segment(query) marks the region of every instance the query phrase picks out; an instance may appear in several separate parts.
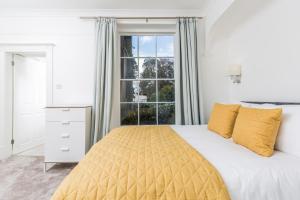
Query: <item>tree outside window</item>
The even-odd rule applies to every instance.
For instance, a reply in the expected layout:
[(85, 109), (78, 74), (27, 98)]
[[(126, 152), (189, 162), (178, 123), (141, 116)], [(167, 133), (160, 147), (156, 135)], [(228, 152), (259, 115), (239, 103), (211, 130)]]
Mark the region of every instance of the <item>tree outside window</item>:
[(121, 114), (121, 125), (136, 125), (159, 124), (175, 124), (175, 95), (174, 64), (174, 35), (162, 35), (140, 36), (130, 35), (128, 36), (121, 36), (121, 56), (120, 60), (121, 66), (120, 92)]

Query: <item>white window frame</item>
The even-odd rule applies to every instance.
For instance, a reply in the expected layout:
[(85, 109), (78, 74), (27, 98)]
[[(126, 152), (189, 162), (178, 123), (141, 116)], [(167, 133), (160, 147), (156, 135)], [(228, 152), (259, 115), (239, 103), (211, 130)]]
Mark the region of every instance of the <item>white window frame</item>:
[[(175, 99), (171, 102), (162, 102), (158, 101), (158, 82), (159, 80), (168, 81), (174, 81), (174, 88), (175, 86), (175, 74), (173, 78), (158, 78), (157, 75), (157, 70), (156, 73), (156, 77), (152, 79), (151, 78), (147, 79), (140, 79), (139, 59), (142, 58), (152, 58), (156, 59), (156, 71), (157, 69), (157, 59), (162, 58), (170, 58), (174, 60), (174, 74), (175, 72), (175, 44), (173, 44), (174, 46), (174, 53), (173, 57), (158, 57), (157, 54), (157, 39), (156, 41), (155, 48), (156, 52), (154, 57), (139, 57), (139, 39), (138, 42), (137, 57), (122, 57), (121, 54), (121, 42), (120, 38), (123, 36), (171, 36), (171, 35), (175, 37), (175, 33), (173, 32), (144, 32), (146, 33), (138, 32), (140, 33), (132, 32), (126, 32), (122, 33), (118, 33), (118, 61), (117, 63), (119, 71), (118, 78), (119, 79), (118, 83), (120, 87), (121, 81), (156, 81), (156, 101), (154, 102), (145, 102), (144, 104), (156, 104), (156, 124), (152, 124), (155, 125), (159, 125), (158, 120), (158, 104), (162, 103), (169, 104), (174, 104), (174, 107), (176, 102)], [(138, 79), (122, 79), (121, 76), (121, 62), (119, 61), (124, 58), (131, 58), (138, 59)], [(138, 124), (135, 125), (141, 125), (140, 122), (140, 104), (143, 104), (143, 103), (139, 101), (139, 95), (138, 97), (138, 101), (136, 102), (122, 102), (120, 97), (119, 100), (119, 104), (120, 108), (119, 111), (120, 121), (120, 125), (122, 125), (121, 114), (121, 105), (124, 104), (137, 104), (138, 108)], [(119, 88), (119, 93), (121, 96), (121, 92)], [(175, 110), (174, 113), (176, 115)]]

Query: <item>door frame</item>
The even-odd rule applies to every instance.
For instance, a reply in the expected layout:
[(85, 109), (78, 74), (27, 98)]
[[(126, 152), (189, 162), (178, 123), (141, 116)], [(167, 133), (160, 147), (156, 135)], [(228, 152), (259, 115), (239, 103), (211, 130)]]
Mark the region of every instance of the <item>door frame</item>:
[(12, 43), (2, 44), (0, 42), (0, 139), (3, 138), (2, 142), (0, 142), (0, 160), (8, 157), (13, 154), (11, 141), (13, 133), (12, 134), (13, 128), (13, 108), (13, 90), (11, 82), (13, 76), (12, 72), (11, 59), (10, 55), (18, 53), (38, 53), (42, 52), (46, 54), (47, 69), (46, 72), (47, 79), (46, 84), (46, 105), (49, 106), (53, 104), (53, 50), (55, 46), (54, 44), (16, 44)]

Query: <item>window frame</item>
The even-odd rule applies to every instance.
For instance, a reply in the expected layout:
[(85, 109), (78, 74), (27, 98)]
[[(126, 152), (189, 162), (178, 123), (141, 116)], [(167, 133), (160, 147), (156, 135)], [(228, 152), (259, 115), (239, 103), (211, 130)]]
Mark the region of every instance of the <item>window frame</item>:
[[(118, 77), (118, 83), (120, 88), (120, 86), (122, 81), (156, 81), (155, 87), (156, 91), (156, 101), (154, 102), (140, 102), (139, 99), (139, 94), (137, 102), (131, 102), (121, 101), (121, 91), (119, 87), (119, 101), (120, 110), (119, 108), (120, 124), (122, 126), (131, 126), (129, 125), (122, 125), (121, 112), (122, 103), (123, 104), (136, 104), (138, 112), (137, 113), (138, 118), (137, 123), (136, 125), (139, 126), (143, 124), (140, 124), (140, 104), (156, 104), (156, 123), (152, 125), (163, 125), (163, 124), (159, 124), (159, 120), (158, 118), (159, 114), (158, 110), (159, 104), (173, 104), (175, 107), (176, 101), (175, 96), (173, 101), (168, 102), (158, 101), (159, 92), (158, 87), (158, 81), (174, 81), (174, 93), (176, 92), (175, 89), (175, 33), (173, 32), (125, 32), (123, 33), (119, 33), (118, 36), (118, 60), (117, 64), (119, 72)], [(155, 45), (155, 56), (141, 57), (139, 57), (139, 40), (138, 38), (137, 45), (137, 56), (135, 57), (122, 57), (121, 54), (121, 37), (123, 36), (173, 36), (174, 38), (173, 46), (174, 52), (173, 57), (165, 56), (157, 56), (157, 40), (156, 38)], [(134, 78), (130, 79), (120, 77), (122, 76), (121, 71), (122, 71), (121, 67), (121, 60), (124, 59), (138, 59), (138, 78)], [(161, 59), (159, 58), (173, 59), (174, 63), (174, 77), (172, 78), (158, 78), (158, 74), (157, 59)], [(145, 78), (141, 79), (140, 76), (140, 69), (139, 62), (141, 58), (143, 59), (147, 58), (151, 58), (155, 59), (156, 77), (154, 78)], [(165, 125), (174, 125), (175, 121), (174, 120), (174, 124), (164, 124)], [(174, 108), (174, 113), (176, 117), (176, 114), (175, 110)], [(138, 94), (140, 91), (139, 89)]]

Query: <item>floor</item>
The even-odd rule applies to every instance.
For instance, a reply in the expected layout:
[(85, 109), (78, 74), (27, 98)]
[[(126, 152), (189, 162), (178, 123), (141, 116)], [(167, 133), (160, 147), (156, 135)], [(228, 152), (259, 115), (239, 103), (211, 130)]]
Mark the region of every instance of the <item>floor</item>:
[(42, 144), (40, 145), (39, 145), (35, 147), (25, 151), (18, 154), (16, 155), (25, 156), (43, 156), (44, 154), (44, 145)]
[(57, 187), (63, 179), (73, 168), (75, 164), (57, 164), (55, 165), (45, 173), (43, 171), (43, 165), (44, 157), (40, 156), (43, 151), (43, 147), (42, 145), (17, 155), (14, 155), (4, 160), (0, 160), (0, 200), (49, 200)]

